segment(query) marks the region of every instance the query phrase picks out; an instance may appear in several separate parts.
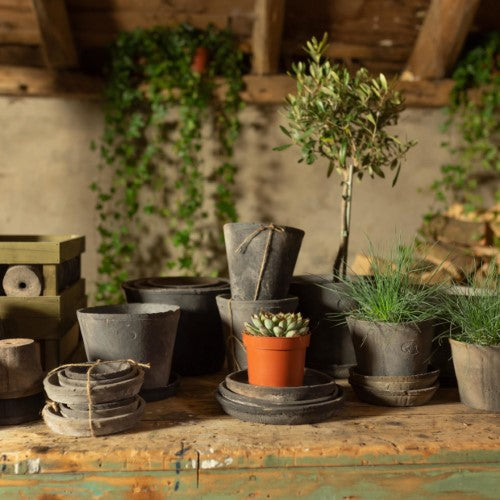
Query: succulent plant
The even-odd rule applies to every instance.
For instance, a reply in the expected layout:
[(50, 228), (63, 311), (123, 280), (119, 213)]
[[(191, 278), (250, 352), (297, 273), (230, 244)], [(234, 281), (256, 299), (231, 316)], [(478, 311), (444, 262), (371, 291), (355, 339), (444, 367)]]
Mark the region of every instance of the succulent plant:
[(279, 313), (261, 312), (253, 315), (250, 322), (245, 323), (246, 333), (256, 336), (281, 337), (295, 337), (307, 335), (309, 331), (309, 319), (301, 317), (301, 313)]

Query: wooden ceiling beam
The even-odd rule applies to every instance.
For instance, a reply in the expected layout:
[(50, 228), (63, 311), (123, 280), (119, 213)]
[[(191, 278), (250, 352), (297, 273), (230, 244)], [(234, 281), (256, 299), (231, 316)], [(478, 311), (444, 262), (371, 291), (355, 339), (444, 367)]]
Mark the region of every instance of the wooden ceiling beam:
[(401, 79), (410, 81), (430, 79), (441, 79), (448, 75), (457, 60), (476, 13), (480, 0), (432, 0), (404, 72)]
[(261, 75), (274, 74), (278, 72), (284, 21), (285, 0), (255, 0), (255, 4), (254, 13), (255, 17), (252, 35), (252, 50), (253, 54), (252, 69), (254, 74)]
[(78, 66), (78, 57), (70, 26), (65, 0), (32, 0), (32, 4), (35, 11), (40, 32), (43, 52), (47, 67), (53, 69), (58, 69), (73, 68)]
[[(98, 99), (102, 98), (103, 81), (99, 78), (72, 71), (61, 71), (55, 72), (44, 69), (13, 66), (0, 66), (0, 95), (35, 97), (46, 97), (50, 96), (66, 98), (93, 99)], [(270, 76), (248, 75), (244, 76), (245, 88), (241, 94), (243, 99), (247, 102), (255, 104), (283, 104), (286, 96), (290, 93), (294, 93), (296, 88), (295, 81), (287, 75), (279, 74)], [(444, 80), (413, 82), (398, 82), (398, 88), (405, 93), (407, 107), (440, 107), (446, 105), (454, 82), (449, 80)], [(223, 81), (221, 81), (221, 91), (223, 91)]]

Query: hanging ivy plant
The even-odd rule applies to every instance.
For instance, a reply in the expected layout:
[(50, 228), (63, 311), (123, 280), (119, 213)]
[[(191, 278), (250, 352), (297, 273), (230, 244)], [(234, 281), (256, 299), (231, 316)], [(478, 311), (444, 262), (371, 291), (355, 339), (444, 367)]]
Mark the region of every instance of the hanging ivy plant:
[[(468, 52), (459, 64), (453, 74), (455, 84), (450, 96), (450, 102), (446, 110), (449, 117), (443, 125), (443, 132), (454, 126), (459, 135), (459, 145), (446, 142), (442, 144), (451, 153), (452, 161), (441, 167), (441, 177), (430, 186), (434, 193), (436, 202), (446, 207), (455, 202), (463, 204), (466, 212), (484, 209), (484, 200), (478, 192), (481, 177), (486, 174), (493, 187), (495, 178), (497, 182), (500, 175), (500, 159), (498, 145), (500, 130), (499, 108), (500, 104), (500, 83), (499, 62), (500, 36), (495, 34), (487, 39), (486, 43), (479, 46)], [(435, 208), (433, 213), (427, 215), (428, 219), (440, 211)], [(500, 190), (496, 191), (495, 198), (500, 202)]]
[[(112, 58), (105, 90), (105, 127), (99, 147), (101, 177), (91, 185), (97, 196), (100, 265), (96, 300), (110, 304), (122, 300), (121, 283), (129, 277), (130, 266), (139, 249), (138, 244), (145, 229), (144, 214), (161, 218), (166, 229), (164, 243), (169, 255), (165, 266), (187, 275), (220, 271), (203, 250), (209, 239), (222, 248), (220, 225), (237, 218), (233, 196), (233, 186), (236, 169), (233, 159), (233, 149), (240, 127), (238, 112), (242, 106), (240, 91), (242, 87), (242, 55), (231, 32), (210, 27), (204, 31), (184, 25), (174, 28), (140, 29), (120, 35), (112, 50)], [(217, 164), (208, 175), (202, 167), (203, 128), (208, 126), (218, 141)], [(111, 172), (111, 181), (106, 183), (106, 173)], [(205, 195), (209, 183), (212, 196)]]

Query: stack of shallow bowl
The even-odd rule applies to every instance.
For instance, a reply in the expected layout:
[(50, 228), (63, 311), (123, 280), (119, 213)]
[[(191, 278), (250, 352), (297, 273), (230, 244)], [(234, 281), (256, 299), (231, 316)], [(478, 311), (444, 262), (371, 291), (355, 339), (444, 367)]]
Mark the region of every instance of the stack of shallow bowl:
[[(145, 402), (139, 395), (144, 378), (144, 373), (141, 367), (130, 361), (113, 361), (107, 362), (90, 363), (61, 367), (48, 374), (43, 383), (49, 400), (43, 410), (42, 415), (49, 428), (56, 433), (74, 436), (99, 436), (121, 432), (134, 426), (144, 412)], [(88, 370), (92, 369), (89, 377)]]
[(414, 375), (392, 376), (371, 376), (360, 374), (353, 367), (350, 370), (349, 382), (359, 399), (365, 402), (372, 404), (386, 406), (418, 406), (427, 403), (435, 394), (439, 386), (437, 381), (440, 371), (431, 369), (425, 373)]
[(291, 425), (316, 423), (328, 419), (337, 413), (343, 402), (343, 395), (342, 390), (329, 375), (310, 369), (306, 369), (303, 386), (294, 387), (274, 387), (253, 385), (248, 383), (248, 376), (247, 369), (229, 374), (224, 381), (220, 384), (216, 393), (216, 398), (226, 413), (241, 420), (266, 424)]

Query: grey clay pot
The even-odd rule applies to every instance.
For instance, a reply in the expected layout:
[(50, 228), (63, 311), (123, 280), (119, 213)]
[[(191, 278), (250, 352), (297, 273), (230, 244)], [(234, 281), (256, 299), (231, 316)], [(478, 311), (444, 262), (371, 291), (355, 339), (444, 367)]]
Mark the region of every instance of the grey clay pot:
[(143, 387), (147, 389), (165, 387), (168, 383), (171, 370), (172, 356), (180, 313), (180, 308), (174, 305), (154, 304), (126, 304), (122, 305), (98, 306), (78, 310), (77, 314), (85, 347), (86, 354), (89, 361), (130, 359), (138, 362), (151, 364), (150, 370), (146, 368)]
[(451, 348), (460, 397), (461, 402), (469, 406), (477, 409), (500, 412), (500, 346), (482, 346), (449, 339)]
[(223, 366), (225, 354), (224, 341), (221, 322), (216, 303), (216, 295), (230, 293), (228, 281), (218, 278), (192, 277), (163, 277), (161, 278), (146, 278), (125, 282), (122, 286), (128, 303), (156, 303), (178, 305), (181, 309), (173, 355), (172, 370), (176, 373), (186, 376), (194, 376), (214, 373), (220, 370)]
[[(251, 237), (259, 228), (270, 225), (254, 223), (229, 223), (224, 225), (224, 233), (231, 289), (232, 298), (236, 300), (268, 300), (283, 299), (288, 296), (290, 283), (305, 231), (291, 227), (280, 226), (283, 230), (272, 230), (272, 237), (268, 255), (265, 260), (266, 247), (271, 230), (266, 229)], [(264, 261), (265, 262), (260, 288), (258, 286), (260, 271)], [(248, 237), (247, 244), (241, 246)], [(255, 292), (258, 287), (258, 294), (255, 298)]]
[(247, 361), (246, 352), (242, 342), (242, 334), (245, 328), (244, 323), (249, 321), (252, 315), (262, 311), (266, 311), (275, 313), (280, 312), (295, 312), (299, 301), (296, 297), (274, 300), (244, 301), (233, 300), (228, 294), (217, 296), (217, 304), (222, 322), (224, 334), (226, 341), (226, 354), (229, 372), (243, 370), (247, 368)]
[(427, 372), (431, 354), (433, 335), (433, 321), (429, 320), (415, 323), (391, 323), (377, 322), (358, 320), (349, 315), (347, 322), (352, 337), (357, 363), (357, 372), (363, 375), (390, 376), (415, 375)]
[(312, 275), (294, 276), (290, 288), (290, 293), (299, 299), (298, 309), (304, 316), (310, 318), (311, 332), (311, 342), (306, 355), (306, 366), (328, 373), (337, 378), (347, 378), (349, 374), (349, 368), (356, 365), (354, 349), (348, 327), (341, 317), (336, 321), (327, 318), (327, 314), (349, 313), (355, 303), (340, 291), (346, 286), (340, 283), (332, 283), (331, 276), (325, 275), (318, 276)]

